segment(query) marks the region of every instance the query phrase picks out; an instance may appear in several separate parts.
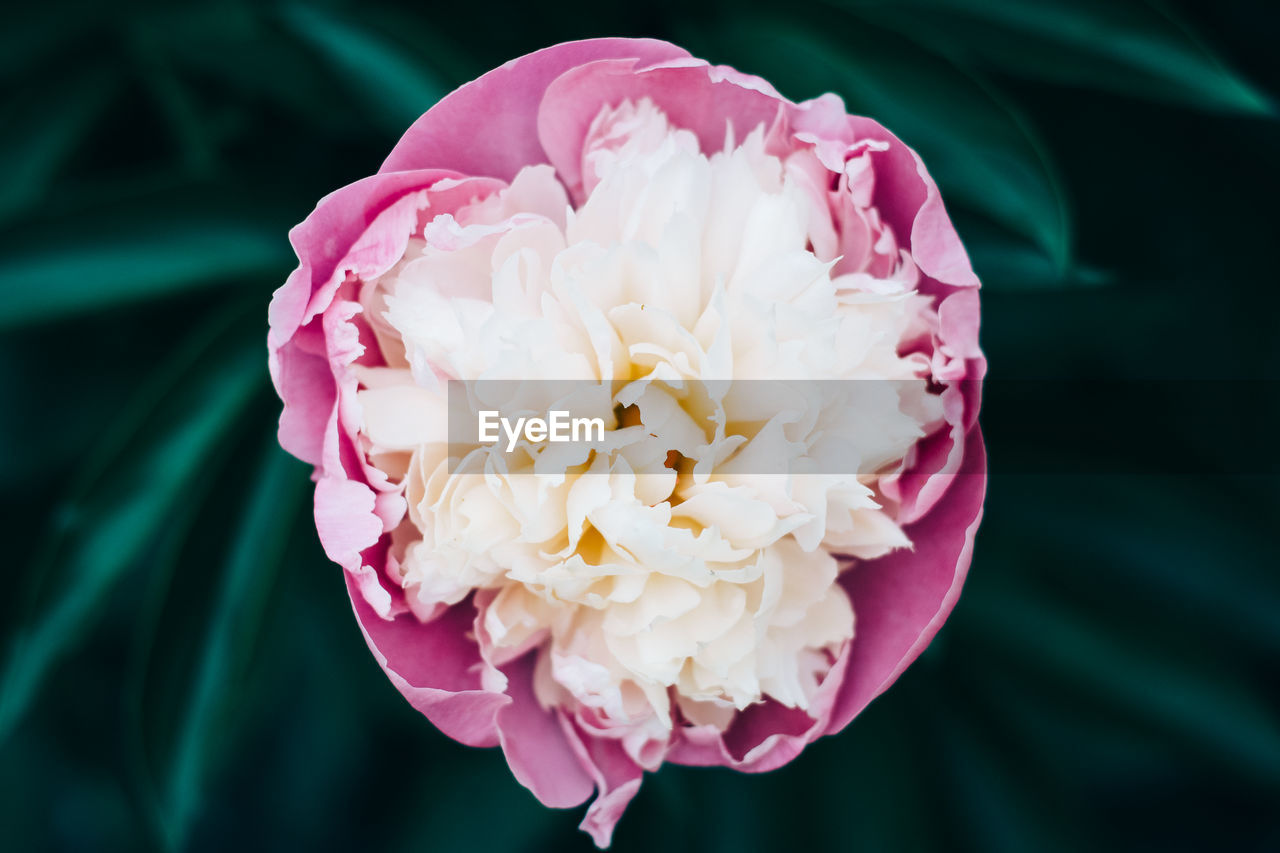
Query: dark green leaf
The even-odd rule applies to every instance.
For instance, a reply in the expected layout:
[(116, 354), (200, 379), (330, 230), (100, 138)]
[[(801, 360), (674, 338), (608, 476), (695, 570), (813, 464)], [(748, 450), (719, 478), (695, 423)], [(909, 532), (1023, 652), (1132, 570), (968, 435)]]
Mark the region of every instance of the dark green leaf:
[[(6, 9), (5, 25), (0, 31), (0, 78), (22, 76), (29, 81), (30, 70), (67, 49), (68, 45), (94, 31), (105, 29), (112, 10), (108, 5), (84, 0), (66, 0), (60, 3), (24, 4)], [(83, 53), (76, 58), (85, 59)], [(100, 43), (107, 41), (99, 36)]]
[(224, 715), (236, 705), (236, 685), (242, 681), (260, 625), (266, 593), (272, 586), (308, 482), (303, 467), (280, 449), (272, 432), (238, 527), (232, 534), (230, 555), (219, 571), (215, 597), (202, 640), (192, 646), (197, 658), (179, 668), (186, 696), (175, 724), (177, 733), (162, 770), (162, 819), (166, 838), (170, 847), (181, 848), (192, 818), (201, 803), (201, 790)]
[[(7, 105), (3, 117), (4, 127), (22, 128), (22, 132), (5, 134), (0, 141), (0, 163), (4, 163), (4, 180), (0, 182), (0, 219), (6, 219), (40, 199), (54, 174), (76, 147), (84, 142), (86, 133), (101, 115), (119, 89), (119, 78), (107, 68), (93, 67), (64, 83), (23, 92)], [(50, 102), (60, 104), (58, 111), (49, 109)]]
[(171, 55), (174, 47), (165, 33), (147, 22), (136, 22), (130, 31), (130, 43), (135, 60), (142, 68), (142, 80), (162, 114), (180, 153), (183, 167), (190, 174), (203, 176), (213, 173), (216, 159), (215, 144), (193, 91), (176, 72)]
[(65, 241), (6, 247), (6, 264), (0, 272), (0, 328), (59, 318), (143, 299), (166, 296), (233, 279), (280, 274), (289, 264), (289, 248), (284, 236), (247, 220), (172, 215), (164, 210), (143, 218), (70, 232)]
[(1021, 291), (1105, 286), (1111, 283), (1113, 277), (1107, 272), (1077, 262), (1065, 270), (1057, 268), (1049, 257), (1037, 247), (999, 229), (984, 227), (977, 223), (957, 223), (975, 271), (986, 289)]
[(448, 91), (418, 57), (410, 55), (390, 40), (355, 23), (338, 18), (320, 7), (291, 4), (282, 9), (283, 21), (298, 37), (325, 56), (337, 75), (371, 110), (370, 118), (394, 133), (400, 133)]
[[(1110, 486), (1101, 497), (1091, 488), (1054, 488), (1052, 497), (1010, 502), (1001, 515), (1026, 535), (1048, 542), (1064, 543), (1058, 550), (1088, 565), (1106, 566), (1111, 587), (1143, 598), (1151, 609), (1147, 617), (1166, 611), (1192, 617), (1222, 643), (1245, 643), (1254, 652), (1280, 655), (1280, 621), (1274, 617), (1280, 604), (1280, 575), (1266, 568), (1275, 546), (1264, 523), (1274, 512), (1274, 493), (1261, 499), (1220, 488), (1212, 491), (1195, 478), (1126, 476), (1097, 480)], [(1161, 535), (1167, 524), (1194, 526), (1203, 537), (1191, 539)], [(1144, 509), (1138, 518), (1129, 509), (1135, 502)], [(1208, 480), (1221, 488), (1224, 479)], [(1088, 537), (1077, 535), (1087, 528)]]
[(1127, 630), (1111, 630), (1043, 594), (1018, 591), (1012, 583), (1002, 592), (970, 597), (967, 626), (984, 638), (993, 655), (1010, 659), (1039, 678), (1049, 678), (1079, 701), (1086, 696), (1145, 726), (1153, 727), (1176, 741), (1269, 783), (1280, 787), (1280, 723), (1254, 688), (1208, 656), (1197, 665), (1188, 662), (1184, 636), (1170, 635), (1166, 641), (1148, 618), (1142, 640)]
[(1039, 851), (1077, 851), (1087, 844), (1078, 821), (1065, 826), (1059, 816), (1064, 806), (1064, 793), (1031, 757), (1009, 747), (1006, 733), (998, 728), (991, 716), (966, 708), (963, 694), (957, 697), (937, 696), (937, 713), (931, 715), (938, 732), (938, 763), (943, 774), (942, 784), (957, 821), (975, 850), (1014, 853), (1033, 849)]
[(1191, 30), (1156, 4), (1137, 0), (913, 0), (895, 4), (839, 0), (840, 4), (869, 19), (896, 29), (955, 58), (1008, 73), (1184, 104), (1195, 107), (1257, 115), (1274, 115), (1274, 100), (1229, 68)]
[[(264, 381), (261, 349), (240, 338), (233, 347), (218, 346), (228, 327), (225, 313), (196, 334), (186, 352), (173, 357), (127, 407), (118, 422), (89, 457), (78, 487), (55, 515), (43, 557), (24, 574), (41, 592), (19, 621), (0, 678), (0, 741), (5, 737), (30, 702), (51, 666), (77, 641), (116, 583), (146, 552), (193, 478), (199, 476), (209, 455)], [(201, 370), (191, 370), (196, 359), (201, 358)]]

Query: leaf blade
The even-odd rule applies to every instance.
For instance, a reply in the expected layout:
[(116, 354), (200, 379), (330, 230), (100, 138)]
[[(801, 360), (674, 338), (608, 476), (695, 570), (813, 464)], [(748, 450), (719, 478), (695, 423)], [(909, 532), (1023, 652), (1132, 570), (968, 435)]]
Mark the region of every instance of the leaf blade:
[(298, 511), (308, 482), (299, 462), (284, 454), (272, 433), (266, 443), (263, 458), (222, 570), (222, 582), (191, 679), (189, 699), (178, 722), (177, 735), (163, 778), (164, 832), (171, 848), (182, 849), (192, 820), (199, 807), (203, 777), (207, 776), (215, 721), (227, 702), (227, 686), (240, 676), (246, 662), (245, 643), (257, 634), (263, 613), (266, 588), (272, 584), (282, 560), (292, 524), (280, 522), (280, 514)]
[(942, 53), (971, 64), (1016, 75), (1206, 109), (1257, 116), (1275, 116), (1275, 100), (1226, 65), (1193, 30), (1160, 5), (1146, 2), (1107, 0), (1051, 0), (1029, 4), (1014, 0), (913, 0), (893, 5), (855, 0), (842, 0), (841, 5), (860, 16), (912, 36)]
[(281, 9), (282, 20), (294, 34), (325, 57), (344, 82), (355, 88), (375, 107), (373, 117), (389, 131), (399, 134), (448, 91), (439, 81), (426, 71), (422, 63), (388, 40), (365, 28), (339, 18), (316, 6), (292, 4)]
[(224, 281), (280, 274), (290, 259), (285, 243), (277, 234), (260, 225), (242, 219), (201, 217), (176, 220), (154, 214), (130, 221), (127, 229), (111, 228), (83, 234), (73, 252), (55, 240), (31, 245), (12, 246), (0, 280), (0, 329), (60, 319), (123, 304), (195, 290)]
[[(81, 636), (96, 607), (144, 551), (158, 527), (164, 523), (168, 506), (179, 499), (186, 483), (198, 473), (200, 464), (264, 383), (258, 347), (240, 346), (224, 357), (208, 360), (211, 367), (199, 381), (190, 381), (186, 396), (172, 393), (177, 382), (190, 378), (184, 370), (171, 369), (135, 398), (143, 406), (158, 391), (162, 401), (139, 422), (142, 447), (109, 433), (102, 444), (115, 458), (110, 462), (87, 465), (73, 499), (56, 514), (45, 552), (31, 573), (37, 584), (49, 573), (48, 566), (58, 566), (58, 591), (51, 600), (30, 608), (17, 626), (0, 675), (0, 737), (2, 743), (31, 702), (50, 670)], [(207, 325), (189, 352), (204, 353), (225, 325), (225, 314)], [(168, 416), (173, 419), (166, 429), (153, 431), (146, 428)], [(127, 424), (133, 413), (126, 410), (124, 420)]]

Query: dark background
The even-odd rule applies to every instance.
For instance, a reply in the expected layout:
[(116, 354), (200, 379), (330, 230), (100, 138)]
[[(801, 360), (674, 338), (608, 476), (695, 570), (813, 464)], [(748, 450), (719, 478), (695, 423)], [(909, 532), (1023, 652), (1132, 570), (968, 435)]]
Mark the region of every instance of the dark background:
[[(614, 850), (1280, 850), (1280, 580), (1275, 539), (1280, 512), (1272, 434), (1280, 357), (1275, 301), (1280, 175), (1275, 4), (1240, 0), (1156, 5), (1134, 0), (833, 0), (827, 3), (543, 3), (143, 2), (25, 3), (0, 27), (0, 448), (5, 582), (0, 614), (0, 846), (7, 850), (569, 850), (590, 848), (576, 811), (545, 810), (511, 778), (499, 751), (467, 749), (442, 736), (404, 702), (370, 657), (352, 617), (339, 569), (324, 559), (310, 521), (307, 470), (273, 443), (278, 405), (266, 376), (266, 301), (293, 265), (285, 233), (328, 191), (374, 171), (404, 128), (443, 93), (512, 57), (556, 42), (598, 34), (671, 38), (702, 57), (766, 77), (794, 99), (833, 90), (916, 146), (937, 178), (983, 282), (983, 343), (992, 368), (983, 417), (994, 472), (969, 580), (952, 618), (921, 660), (842, 734), (816, 743), (787, 768), (761, 776), (669, 766), (649, 778), (616, 832)], [(1029, 417), (1010, 387), (1038, 389), (1044, 417)], [(1134, 389), (1124, 424), (1099, 400), (1125, 397)], [(1122, 464), (1138, 451), (1169, 464)]]

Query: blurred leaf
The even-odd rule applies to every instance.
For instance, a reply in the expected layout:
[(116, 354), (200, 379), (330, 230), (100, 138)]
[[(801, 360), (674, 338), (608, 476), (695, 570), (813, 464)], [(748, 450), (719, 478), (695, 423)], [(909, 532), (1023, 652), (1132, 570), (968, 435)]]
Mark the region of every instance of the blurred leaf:
[(890, 4), (874, 0), (838, 0), (843, 6), (874, 22), (893, 28), (956, 59), (1018, 75), (1095, 88), (1141, 97), (1159, 99), (1201, 108), (1260, 115), (1274, 115), (1272, 99), (1228, 68), (1184, 25), (1154, 3), (1137, 0), (910, 0)]
[[(249, 132), (256, 132), (258, 145), (266, 144), (270, 126), (266, 120), (282, 112), (286, 127), (324, 145), (352, 129), (347, 114), (334, 103), (331, 81), (309, 45), (299, 44), (271, 13), (271, 7), (236, 3), (218, 9), (183, 7), (185, 13), (165, 16), (153, 22), (173, 48), (168, 57), (179, 71), (190, 75), (194, 84), (217, 93), (251, 122)], [(304, 119), (310, 127), (298, 128), (297, 119)]]
[(1077, 700), (1090, 696), (1145, 726), (1154, 726), (1182, 744), (1274, 785), (1280, 787), (1280, 724), (1252, 687), (1208, 656), (1199, 666), (1194, 665), (1171, 636), (1163, 641), (1149, 617), (1144, 619), (1141, 639), (1134, 632), (1110, 630), (1042, 593), (1033, 593), (1010, 581), (1002, 590), (991, 589), (968, 598), (965, 624), (991, 651), (993, 661), (1004, 657), (1035, 677), (1049, 679)]
[(129, 31), (129, 41), (134, 59), (141, 67), (141, 81), (152, 96), (163, 115), (180, 152), (184, 170), (193, 175), (207, 175), (213, 171), (217, 156), (215, 146), (192, 89), (183, 82), (175, 71), (170, 55), (174, 48), (166, 33), (146, 21), (135, 21)]
[[(1194, 619), (1223, 645), (1236, 644), (1257, 652), (1280, 656), (1280, 579), (1272, 564), (1275, 547), (1267, 523), (1274, 515), (1274, 499), (1257, 503), (1251, 497), (1236, 498), (1236, 506), (1222, 487), (1226, 478), (1113, 476), (1093, 479), (1089, 487), (1067, 488), (1060, 477), (1049, 481), (1059, 485), (1049, 495), (1009, 501), (1000, 514), (1024, 534), (1045, 541), (1063, 543), (1060, 553), (1085, 564), (1106, 566), (1110, 585), (1147, 604), (1146, 618), (1168, 612), (1174, 620)], [(1196, 537), (1164, 535), (1178, 520), (1201, 534)], [(1145, 509), (1139, 518), (1125, 511), (1135, 503)]]
[(329, 61), (338, 77), (372, 106), (372, 120), (397, 136), (449, 90), (434, 75), (427, 71), (421, 59), (407, 54), (393, 42), (352, 22), (341, 19), (321, 7), (294, 3), (282, 7), (282, 20), (298, 37), (310, 45)]
[[(31, 3), (16, 5), (6, 9), (5, 27), (0, 28), (0, 78), (23, 75), (29, 82), (31, 69), (38, 63), (67, 49), (69, 43), (99, 29), (98, 43), (104, 43), (110, 40), (101, 38), (100, 31), (112, 13), (111, 5), (84, 0), (65, 0), (61, 2)], [(61, 64), (66, 64), (66, 53)]]
[(1109, 272), (1077, 262), (1066, 269), (1058, 269), (1046, 254), (1035, 246), (1022, 241), (1000, 229), (985, 227), (981, 224), (957, 221), (956, 224), (976, 273), (987, 290), (1017, 291), (1101, 287), (1112, 283), (1113, 277)]
[[(426, 806), (420, 810), (406, 810), (387, 828), (396, 831), (386, 849), (400, 853), (417, 853), (423, 849), (423, 833), (430, 831), (433, 850), (501, 851), (511, 853), (568, 847), (565, 836), (576, 833), (577, 815), (545, 808), (514, 779), (500, 752), (494, 749), (481, 754), (471, 751), (459, 754), (449, 749), (444, 755), (434, 756), (429, 769), (420, 774), (411, 799)], [(485, 828), (481, 839), (473, 822), (456, 820), (456, 816), (466, 814), (477, 799), (483, 799), (502, 819)]]
[[(68, 81), (48, 87), (34, 87), (19, 94), (6, 105), (3, 116), (4, 127), (22, 128), (22, 132), (5, 134), (0, 141), (0, 160), (4, 165), (4, 180), (0, 182), (0, 219), (6, 219), (40, 199), (58, 168), (85, 138), (87, 132), (101, 115), (119, 89), (120, 78), (109, 69), (91, 66)], [(57, 104), (60, 109), (51, 109), (50, 104)]]
[[(146, 596), (137, 596), (133, 622), (132, 650), (128, 686), (124, 688), (126, 710), (134, 723), (127, 728), (130, 741), (125, 752), (132, 770), (135, 796), (151, 819), (156, 839), (167, 845), (166, 806), (159, 792), (149, 746), (162, 737), (161, 732), (171, 734), (179, 714), (176, 700), (161, 713), (145, 718), (144, 708), (159, 703), (145, 703), (149, 687), (160, 686), (165, 697), (174, 700), (190, 678), (188, 671), (167, 671), (163, 678), (156, 676), (153, 658), (179, 656), (182, 666), (191, 667), (190, 655), (170, 655), (173, 649), (190, 649), (196, 646), (195, 621), (205, 609), (203, 599), (196, 608), (183, 607), (184, 602), (174, 602), (173, 588), (193, 576), (210, 578), (212, 587), (214, 571), (206, 569), (192, 571), (192, 566), (201, 565), (200, 557), (192, 560), (193, 542), (204, 528), (220, 524), (220, 514), (212, 496), (220, 476), (193, 477), (183, 491), (183, 500), (171, 507), (164, 525), (148, 550), (146, 578), (137, 586), (146, 588)], [(209, 456), (207, 468), (222, 470), (232, 448), (224, 446)], [(175, 633), (165, 620), (181, 620), (182, 628)], [(210, 556), (205, 566), (217, 564), (206, 546), (199, 554)]]
[(67, 239), (17, 246), (12, 238), (1, 248), (7, 261), (0, 273), (0, 329), (97, 310), (132, 301), (169, 295), (233, 279), (279, 275), (289, 262), (288, 244), (280, 234), (248, 220), (172, 215), (164, 211), (152, 211), (149, 216), (122, 223), (107, 222), (76, 233), (74, 243)]
[[(1006, 733), (992, 718), (969, 707), (964, 692), (956, 696), (938, 696), (932, 721), (938, 730), (938, 768), (944, 776), (942, 783), (950, 801), (954, 801), (954, 818), (972, 847), (985, 853), (1035, 851), (1078, 851), (1089, 847), (1078, 817), (1052, 779), (1026, 753), (1010, 748)], [(1073, 820), (1063, 820), (1063, 814), (1070, 814)]]
[(851, 111), (874, 118), (918, 151), (950, 204), (962, 203), (1033, 241), (1052, 259), (1055, 269), (1066, 270), (1071, 258), (1070, 222), (1062, 190), (1042, 147), (1018, 115), (993, 95), (985, 85), (955, 66), (890, 33), (853, 21), (822, 33), (801, 29), (783, 20), (749, 19), (716, 32), (714, 44), (726, 47), (738, 68), (765, 76), (793, 97), (809, 97), (832, 90), (846, 98)]
[(1213, 760), (1196, 761), (1197, 756), (1171, 742), (1164, 732), (1132, 719), (1090, 696), (1079, 697), (1051, 678), (1029, 678), (1016, 667), (980, 665), (964, 670), (965, 692), (989, 724), (1000, 732), (1000, 745), (1005, 751), (1019, 753), (1038, 770), (1040, 776), (1067, 788), (1095, 778), (1099, 768), (1106, 768), (1106, 779), (1093, 783), (1118, 788), (1141, 786), (1146, 779), (1176, 776), (1180, 770), (1207, 774), (1222, 766)]
[[(914, 672), (889, 693), (877, 699), (839, 735), (816, 742), (796, 761), (808, 763), (794, 770), (795, 783), (782, 787), (791, 789), (792, 807), (797, 813), (813, 807), (816, 813), (829, 816), (814, 843), (805, 847), (818, 850), (941, 850), (945, 845), (937, 823), (920, 820), (920, 815), (932, 812), (952, 794), (934, 783), (938, 772), (937, 747), (924, 736), (932, 700), (918, 689), (924, 679)], [(810, 778), (839, 780), (839, 784), (812, 786), (804, 783)], [(785, 833), (780, 833), (779, 846), (785, 845)]]
[[(454, 39), (440, 39), (440, 22), (432, 16), (422, 16), (413, 5), (404, 6), (388, 5), (361, 7), (360, 18), (382, 33), (394, 33), (401, 42), (412, 44), (429, 44), (430, 67), (449, 90), (477, 78), (514, 56), (497, 42), (487, 42), (481, 45), (472, 40)], [(530, 48), (535, 50), (552, 42), (546, 42)], [(601, 32), (614, 32), (603, 28)]]
[(189, 646), (196, 659), (184, 657), (166, 679), (166, 688), (185, 694), (173, 725), (176, 732), (171, 748), (161, 759), (161, 816), (163, 833), (170, 848), (182, 848), (192, 819), (201, 804), (201, 789), (228, 713), (240, 705), (238, 688), (243, 681), (260, 628), (266, 595), (273, 585), (308, 482), (301, 465), (282, 451), (271, 431), (237, 529), (231, 533), (229, 555), (218, 573), (207, 623), (200, 640)]
[[(173, 506), (182, 501), (187, 484), (202, 473), (202, 464), (265, 380), (260, 342), (234, 339), (234, 347), (225, 346), (229, 317), (223, 312), (194, 335), (190, 346), (170, 359), (131, 402), (88, 459), (78, 484), (54, 518), (42, 559), (24, 573), (36, 594), (17, 624), (0, 678), (0, 741), (24, 712), (51, 666), (83, 635), (84, 629), (123, 574), (147, 553), (148, 547), (167, 523)], [(191, 370), (199, 358), (200, 370)]]

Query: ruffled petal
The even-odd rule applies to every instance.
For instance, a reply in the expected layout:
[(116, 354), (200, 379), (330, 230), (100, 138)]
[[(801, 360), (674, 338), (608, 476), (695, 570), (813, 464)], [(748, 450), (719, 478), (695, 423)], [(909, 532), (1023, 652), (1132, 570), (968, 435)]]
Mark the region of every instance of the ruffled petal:
[(967, 436), (964, 452), (977, 473), (955, 475), (953, 484), (925, 518), (905, 529), (915, 544), (914, 550), (894, 552), (879, 559), (857, 564), (841, 578), (858, 614), (858, 630), (853, 642), (847, 676), (839, 692), (827, 731), (839, 731), (874, 698), (888, 688), (928, 645), (954, 607), (967, 574), (983, 506), (986, 485), (985, 451), (980, 431), (976, 426)]
[(455, 169), (466, 174), (496, 177), (509, 182), (523, 166), (549, 162), (539, 140), (539, 105), (549, 84), (566, 71), (600, 59), (624, 59), (645, 65), (688, 57), (687, 51), (665, 42), (647, 39), (606, 38), (563, 43), (515, 59), (452, 92), (427, 111), (404, 134), (380, 169), (380, 173), (429, 168)]

